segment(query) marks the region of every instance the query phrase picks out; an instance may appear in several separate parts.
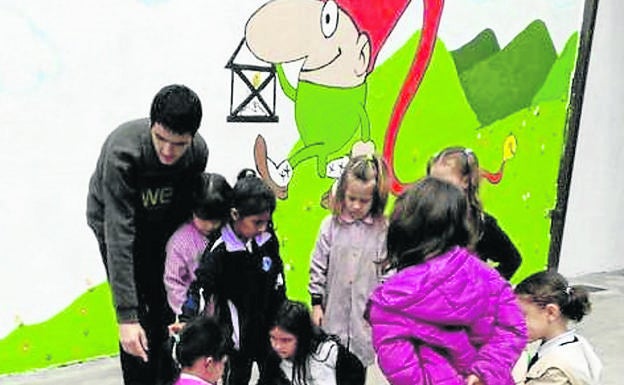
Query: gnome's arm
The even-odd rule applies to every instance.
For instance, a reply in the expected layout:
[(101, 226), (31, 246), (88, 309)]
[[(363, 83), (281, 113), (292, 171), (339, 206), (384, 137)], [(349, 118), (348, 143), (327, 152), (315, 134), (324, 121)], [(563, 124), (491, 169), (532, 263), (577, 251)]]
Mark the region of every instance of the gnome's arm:
[(367, 142), (371, 140), (371, 134), (370, 121), (364, 105), (362, 105), (359, 111), (360, 122), (361, 126), (361, 141), (363, 142)]
[(294, 102), (296, 98), (296, 94), (297, 92), (296, 88), (291, 85), (285, 74), (282, 64), (275, 64), (277, 76), (281, 87), (285, 95)]

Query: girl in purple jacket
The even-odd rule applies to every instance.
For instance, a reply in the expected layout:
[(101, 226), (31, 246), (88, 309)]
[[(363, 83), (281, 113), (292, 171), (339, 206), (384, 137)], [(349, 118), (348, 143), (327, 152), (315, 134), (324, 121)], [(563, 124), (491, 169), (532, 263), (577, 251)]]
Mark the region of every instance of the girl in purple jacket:
[(514, 384), (510, 372), (526, 343), (526, 328), (523, 316), (509, 284), (494, 270), (469, 250), (475, 240), (474, 231), (467, 217), (467, 201), (462, 191), (448, 182), (428, 177), (413, 185), (397, 199), (390, 221), (387, 239), (388, 255), (385, 262), (387, 268), (398, 269), (396, 273), (374, 291), (369, 302), (368, 315), (372, 328), (373, 343), (381, 369), (392, 385), (415, 384), (455, 385), (474, 384), (499, 385)]

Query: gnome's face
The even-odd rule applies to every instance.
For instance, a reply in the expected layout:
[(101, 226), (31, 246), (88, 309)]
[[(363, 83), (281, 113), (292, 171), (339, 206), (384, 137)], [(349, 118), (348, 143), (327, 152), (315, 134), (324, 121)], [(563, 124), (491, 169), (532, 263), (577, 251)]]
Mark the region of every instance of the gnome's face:
[(331, 0), (324, 2), (317, 0), (274, 0), (261, 7), (247, 22), (245, 35), (248, 46), (252, 53), (262, 60), (273, 63), (289, 62), (304, 59), (299, 79), (318, 84), (337, 87), (351, 87), (361, 85), (366, 77), (371, 55), (370, 42), (367, 35), (359, 32), (351, 17), (337, 6), (335, 2)]

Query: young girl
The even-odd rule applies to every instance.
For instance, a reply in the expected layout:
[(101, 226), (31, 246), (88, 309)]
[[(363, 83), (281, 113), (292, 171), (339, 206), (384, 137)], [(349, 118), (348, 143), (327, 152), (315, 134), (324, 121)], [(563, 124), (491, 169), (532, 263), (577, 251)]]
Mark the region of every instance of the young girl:
[(429, 162), (427, 168), (427, 175), (445, 180), (461, 188), (466, 194), (469, 201), (469, 215), (474, 224), (478, 239), (475, 248), (476, 252), (482, 260), (486, 261), (490, 260), (498, 264), (496, 268), (505, 279), (509, 280), (520, 266), (522, 259), (517, 249), (504, 231), (499, 227), (495, 218), (483, 211), (479, 196), (479, 190), (480, 172), (478, 160), (474, 152), (464, 147), (449, 147), (436, 154)]
[(196, 188), (193, 194), (193, 214), (192, 219), (182, 225), (170, 238), (166, 246), (166, 257), (164, 277), (164, 282), (169, 305), (176, 315), (180, 315), (182, 304), (186, 298), (187, 291), (190, 285), (195, 279), (195, 270), (198, 266), (200, 258), (206, 248), (210, 248), (218, 236), (221, 225), (227, 221), (232, 193), (232, 188), (222, 175), (214, 173), (203, 173), (200, 177)]
[(226, 381), (228, 385), (247, 385), (250, 379), (252, 363), (257, 362), (261, 372), (269, 349), (268, 337), (269, 325), (278, 308), (285, 299), (285, 287), (282, 261), (280, 257), (278, 241), (271, 227), (271, 218), (276, 205), (275, 195), (267, 185), (250, 170), (242, 170), (234, 187), (229, 222), (222, 228), (220, 237), (216, 240), (211, 250), (207, 250), (202, 257), (196, 273), (197, 279), (191, 285), (187, 299), (182, 307), (181, 322), (199, 313), (200, 290), (205, 300), (215, 295), (215, 315), (233, 341), (235, 351), (229, 356), (229, 371)]
[(579, 322), (591, 310), (587, 290), (578, 286), (569, 286), (565, 278), (555, 271), (546, 271), (533, 274), (524, 280), (514, 289), (526, 319), (530, 341), (541, 340), (541, 344), (529, 365), (525, 378), (521, 383), (529, 385), (552, 384), (599, 384), (602, 365), (590, 344), (583, 337), (568, 329), (569, 320)]
[(269, 333), (272, 350), (267, 359), (263, 376), (258, 385), (363, 385), (365, 378), (365, 371), (360, 361), (318, 327), (313, 324), (307, 306), (300, 302), (286, 301), (278, 311)]
[(175, 351), (176, 358), (181, 367), (181, 372), (177, 380), (173, 385), (216, 385), (218, 381), (223, 375), (226, 359), (227, 343), (222, 331), (217, 323), (212, 319), (203, 317), (199, 317), (187, 324), (181, 332), (179, 341), (176, 346)]
[(360, 359), (366, 367), (374, 362), (374, 353), (371, 342), (370, 327), (363, 316), (368, 297), (381, 278), (379, 262), (385, 258), (385, 245), (387, 222), (383, 214), (388, 194), (385, 165), (379, 157), (370, 155), (355, 156), (349, 161), (340, 178), (333, 203), (333, 214), (323, 220), (311, 259), (309, 290), (311, 297), (313, 322), (330, 334), (337, 335), (342, 343)]
[(521, 311), (509, 284), (494, 270), (470, 252), (468, 248), (474, 240), (473, 231), (467, 218), (467, 201), (463, 192), (453, 185), (438, 179), (428, 177), (411, 186), (397, 199), (390, 221), (387, 240), (388, 256), (385, 264), (390, 268), (396, 268), (397, 272), (373, 292), (370, 299), (368, 316), (372, 326), (373, 344), (378, 355), (379, 365), (392, 385), (411, 384), (461, 385), (466, 384), (506, 385), (513, 384), (511, 370), (526, 343), (526, 329)]

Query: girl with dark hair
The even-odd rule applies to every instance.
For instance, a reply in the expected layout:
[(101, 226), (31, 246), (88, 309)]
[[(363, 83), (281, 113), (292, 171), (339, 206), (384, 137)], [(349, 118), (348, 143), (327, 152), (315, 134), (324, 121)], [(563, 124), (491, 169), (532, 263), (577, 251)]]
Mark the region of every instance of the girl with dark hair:
[(521, 383), (529, 385), (556, 384), (599, 384), (602, 365), (589, 342), (572, 329), (568, 329), (569, 321), (580, 322), (590, 311), (591, 307), (587, 290), (580, 286), (570, 286), (562, 275), (553, 271), (542, 271), (529, 276), (514, 289), (526, 318), (530, 342), (541, 340), (541, 344), (529, 364), (525, 377)]
[(321, 329), (312, 323), (309, 311), (304, 303), (293, 301), (285, 301), (278, 311), (269, 333), (272, 350), (267, 359), (263, 376), (260, 380), (259, 385), (362, 385), (365, 380), (365, 373), (364, 368), (358, 358), (349, 352), (341, 345)]
[(179, 376), (174, 385), (216, 385), (223, 374), (227, 357), (227, 340), (218, 324), (213, 319), (202, 317), (198, 317), (184, 327), (180, 334), (179, 341), (175, 347), (175, 357), (181, 368)]
[(200, 310), (200, 292), (205, 302), (214, 297), (215, 305), (215, 316), (232, 340), (234, 351), (230, 356), (228, 372), (226, 378), (226, 385), (247, 385), (250, 379), (252, 363), (257, 362), (261, 373), (269, 349), (268, 334), (271, 321), (278, 308), (285, 299), (285, 286), (282, 260), (279, 254), (279, 243), (271, 225), (276, 203), (275, 193), (251, 170), (243, 170), (239, 175), (233, 191), (228, 223), (221, 230), (221, 234), (212, 247), (204, 252), (196, 273), (196, 279), (191, 285), (179, 320), (183, 322), (198, 314)]
[(327, 332), (340, 338), (341, 343), (357, 356), (367, 368), (374, 363), (375, 357), (371, 341), (370, 326), (363, 317), (367, 299), (371, 292), (384, 278), (379, 263), (385, 256), (385, 243), (387, 228), (387, 219), (383, 216), (389, 189), (386, 179), (386, 167), (382, 159), (374, 155), (359, 155), (351, 158), (340, 177), (333, 201), (333, 213), (323, 220), (311, 258), (310, 269), (310, 279), (308, 289), (311, 296), (313, 322)]
[(511, 287), (496, 271), (480, 260), (469, 249), (475, 240), (472, 224), (467, 218), (467, 201), (463, 192), (453, 185), (438, 179), (428, 177), (408, 188), (396, 201), (388, 229), (386, 266), (398, 271), (383, 284), (377, 287), (369, 300), (368, 317), (372, 326), (373, 344), (378, 356), (379, 365), (391, 384), (396, 385), (432, 384), (457, 385), (463, 384), (512, 385), (511, 370), (526, 343), (526, 326)]
[(464, 147), (448, 147), (432, 157), (427, 166), (427, 175), (447, 181), (457, 186), (465, 192), (469, 203), (468, 215), (473, 224), (477, 238), (474, 250), (483, 261), (490, 261), (497, 264), (496, 269), (505, 279), (509, 280), (519, 267), (522, 261), (520, 254), (515, 246), (508, 236), (500, 227), (494, 217), (483, 210), (479, 196), (480, 172), (479, 164), (476, 154), (471, 150)]
[(166, 256), (164, 278), (164, 282), (169, 305), (175, 314), (179, 315), (189, 287), (195, 279), (195, 271), (199, 264), (200, 259), (206, 248), (210, 248), (219, 236), (221, 227), (228, 219), (232, 196), (232, 188), (222, 175), (214, 173), (204, 173), (200, 176), (193, 195), (193, 209), (192, 218), (181, 226), (176, 231), (170, 238), (166, 246)]

